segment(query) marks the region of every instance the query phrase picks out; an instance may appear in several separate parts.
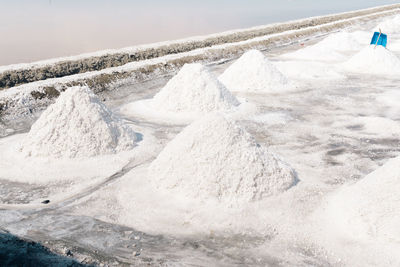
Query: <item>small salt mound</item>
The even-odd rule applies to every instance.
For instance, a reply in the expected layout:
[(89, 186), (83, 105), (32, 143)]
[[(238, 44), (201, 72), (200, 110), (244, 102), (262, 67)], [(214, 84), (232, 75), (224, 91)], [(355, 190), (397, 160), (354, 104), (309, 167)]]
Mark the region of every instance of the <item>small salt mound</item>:
[(336, 65), (330, 64), (328, 67), (328, 64), (320, 62), (310, 61), (305, 62), (305, 61), (290, 60), (281, 61), (276, 63), (277, 68), (291, 79), (296, 80), (301, 80), (322, 79), (326, 80), (333, 79), (345, 79), (346, 77), (338, 72)]
[(108, 109), (91, 90), (85, 87), (73, 87), (62, 93), (54, 104), (48, 107), (37, 121), (33, 125), (29, 133), (22, 142), (20, 150), (25, 154), (29, 156), (41, 156), (64, 157), (72, 158), (79, 157), (87, 157), (113, 153), (131, 149), (135, 146), (136, 134)]
[(292, 59), (300, 60), (319, 61), (340, 61), (344, 59), (345, 57), (339, 53), (331, 49), (315, 45), (316, 46), (309, 46), (291, 53), (289, 53), (282, 55), (282, 57)]
[(259, 200), (265, 197), (283, 192), (295, 184), (296, 178), (292, 168), (266, 149), (257, 144), (252, 136), (232, 121), (220, 114), (211, 113), (196, 121), (187, 127), (168, 144), (149, 168), (149, 176), (159, 188), (163, 188), (176, 194), (182, 194), (190, 198), (206, 200), (215, 199), (230, 203), (246, 201)]
[(229, 89), (233, 91), (267, 92), (278, 92), (292, 87), (287, 78), (258, 50), (250, 50), (242, 55), (239, 59), (226, 69), (223, 74), (219, 76), (220, 81)]
[(317, 60), (322, 61), (341, 61), (345, 59), (346, 55), (340, 52), (354, 51), (362, 48), (362, 44), (369, 43), (370, 39), (366, 32), (361, 32), (359, 31), (350, 33), (348, 32), (340, 32), (331, 34), (327, 37), (321, 41), (315, 44), (293, 52), (282, 55), (284, 58), (288, 58), (313, 61)]
[(205, 112), (229, 110), (241, 103), (229, 92), (207, 68), (200, 64), (185, 64), (176, 76), (173, 77), (159, 93), (154, 96), (152, 103), (153, 107), (163, 111), (172, 112), (204, 113)]
[(379, 30), (380, 28), (382, 32), (386, 34), (395, 34), (400, 32), (400, 16), (396, 16), (389, 19), (387, 19), (382, 22), (374, 28), (374, 31), (379, 32)]
[(344, 64), (344, 68), (350, 71), (355, 72), (375, 74), (390, 75), (395, 75), (400, 73), (400, 61), (398, 57), (390, 51), (382, 46), (369, 45), (362, 50), (345, 63)]
[(340, 32), (332, 34), (327, 37), (320, 42), (315, 45), (315, 46), (327, 49), (334, 51), (350, 51), (360, 49), (362, 44), (369, 43), (370, 39), (370, 34), (366, 32), (362, 32), (358, 31), (359, 32)]
[(348, 237), (356, 239), (379, 239), (399, 243), (400, 241), (400, 199), (399, 195), (400, 189), (400, 156), (390, 160), (384, 165), (368, 175), (363, 179), (352, 185), (345, 187), (338, 192), (330, 199), (326, 211), (333, 218), (329, 220), (333, 224), (331, 229), (336, 229)]

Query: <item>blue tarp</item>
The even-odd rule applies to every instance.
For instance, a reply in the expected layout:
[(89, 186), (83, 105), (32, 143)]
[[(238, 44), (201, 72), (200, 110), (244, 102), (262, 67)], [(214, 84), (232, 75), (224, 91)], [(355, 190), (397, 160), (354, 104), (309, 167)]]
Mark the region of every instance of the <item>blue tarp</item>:
[[(379, 45), (381, 45), (385, 47), (386, 47), (387, 43), (387, 35), (382, 33), (380, 36), (378, 35), (381, 33), (377, 32), (374, 32), (374, 34), (371, 41), (371, 44), (376, 45), (374, 44)], [(378, 39), (379, 36), (379, 40)]]

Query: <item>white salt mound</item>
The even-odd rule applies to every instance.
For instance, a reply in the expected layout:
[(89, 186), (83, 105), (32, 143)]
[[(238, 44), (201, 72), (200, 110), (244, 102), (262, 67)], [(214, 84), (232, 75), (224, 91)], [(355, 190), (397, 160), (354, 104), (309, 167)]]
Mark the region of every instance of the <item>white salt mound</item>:
[(293, 52), (289, 53), (283, 55), (283, 57), (303, 60), (318, 61), (342, 61), (346, 59), (346, 55), (341, 52), (345, 52), (357, 50), (362, 48), (364, 44), (369, 43), (370, 39), (370, 35), (365, 32), (357, 31), (355, 32), (340, 32), (328, 35), (325, 39), (315, 44)]
[(400, 120), (400, 104), (399, 106), (400, 100), (400, 91), (395, 89), (396, 90), (386, 90), (380, 95), (376, 97), (376, 99), (380, 104), (385, 106), (386, 114), (386, 116), (397, 121)]
[(400, 59), (393, 53), (389, 50), (379, 45), (375, 47), (375, 45), (369, 45), (363, 49), (344, 64), (344, 67), (350, 71), (355, 72), (375, 74), (390, 75), (395, 75), (400, 73)]
[(54, 104), (48, 107), (37, 121), (33, 125), (29, 133), (22, 142), (20, 150), (28, 156), (41, 156), (64, 157), (72, 158), (79, 157), (87, 157), (113, 153), (131, 149), (135, 146), (136, 134), (107, 108), (91, 90), (86, 87), (73, 87), (62, 93)]
[(206, 200), (215, 199), (231, 203), (256, 200), (285, 191), (296, 183), (296, 178), (294, 172), (290, 166), (271, 153), (265, 148), (258, 145), (252, 136), (232, 121), (220, 114), (211, 113), (196, 121), (187, 127), (170, 142), (159, 155), (149, 168), (149, 178), (159, 187), (172, 192), (177, 195), (182, 194), (190, 198)]
[(203, 113), (205, 112), (229, 110), (241, 103), (229, 92), (207, 68), (200, 64), (185, 64), (176, 76), (173, 77), (159, 93), (154, 96), (152, 104), (154, 108), (162, 111), (173, 112)]
[(293, 52), (289, 53), (283, 55), (284, 58), (297, 59), (295, 60), (317, 61), (339, 61), (344, 59), (344, 56), (336, 51), (328, 47), (324, 47), (321, 45), (317, 44), (315, 45), (306, 47)]
[(374, 28), (374, 31), (379, 32), (379, 30), (380, 28), (382, 32), (386, 34), (395, 34), (400, 32), (400, 15), (399, 17), (398, 15), (391, 18), (385, 20), (378, 25)]
[(219, 80), (229, 89), (233, 91), (267, 92), (279, 92), (291, 86), (287, 78), (258, 50), (250, 50), (242, 55), (239, 59), (226, 69), (223, 74), (219, 76)]
[(344, 31), (336, 33), (330, 35), (315, 45), (316, 47), (325, 48), (326, 50), (337, 51), (350, 51), (359, 49), (361, 45), (364, 41), (368, 43), (370, 41), (367, 37), (365, 32), (347, 32)]
[(399, 195), (400, 189), (400, 156), (388, 161), (387, 163), (356, 183), (343, 188), (332, 197), (328, 205), (327, 210), (332, 217), (330, 220), (342, 233), (355, 239), (378, 239), (396, 243), (400, 243), (400, 199)]

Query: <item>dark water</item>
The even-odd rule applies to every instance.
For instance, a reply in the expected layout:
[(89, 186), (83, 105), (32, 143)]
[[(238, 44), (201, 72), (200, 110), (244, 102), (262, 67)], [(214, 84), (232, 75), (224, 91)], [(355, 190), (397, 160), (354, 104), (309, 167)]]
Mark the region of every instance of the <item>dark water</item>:
[(353, 10), (381, 5), (397, 3), (393, 0), (290, 0), (220, 0), (216, 1), (208, 0), (199, 1), (189, 0), (151, 0), (147, 1), (131, 0), (0, 0), (0, 65), (28, 62), (55, 57), (65, 56), (111, 48), (119, 48), (134, 45), (206, 34), (288, 20)]

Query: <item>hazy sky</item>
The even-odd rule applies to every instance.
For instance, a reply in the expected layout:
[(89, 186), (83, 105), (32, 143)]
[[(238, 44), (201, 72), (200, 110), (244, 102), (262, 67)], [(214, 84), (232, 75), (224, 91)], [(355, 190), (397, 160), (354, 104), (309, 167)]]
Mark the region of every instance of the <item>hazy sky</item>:
[(0, 65), (24, 62), (29, 62), (41, 59), (71, 55), (110, 48), (118, 48), (140, 44), (199, 35), (293, 19), (339, 12), (399, 2), (394, 0), (197, 0), (47, 0), (0, 0)]

